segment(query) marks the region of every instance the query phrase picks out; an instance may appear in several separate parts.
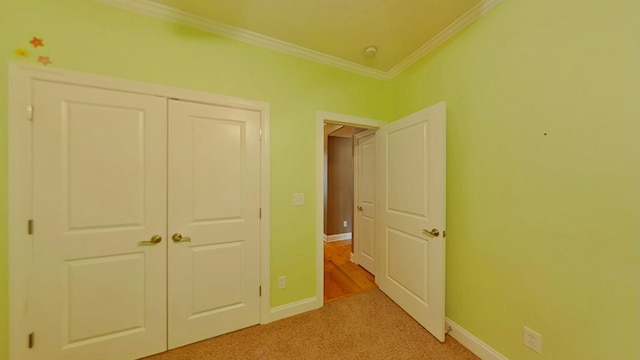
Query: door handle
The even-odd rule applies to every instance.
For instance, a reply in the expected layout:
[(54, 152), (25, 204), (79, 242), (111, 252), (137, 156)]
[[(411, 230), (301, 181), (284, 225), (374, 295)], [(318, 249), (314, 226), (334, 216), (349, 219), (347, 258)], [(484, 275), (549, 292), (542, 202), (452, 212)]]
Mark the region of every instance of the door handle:
[(362, 211), (363, 211), (363, 207), (361, 206), (357, 206), (357, 210)]
[(430, 230), (430, 231), (425, 229), (423, 232), (424, 234), (429, 235), (434, 237), (438, 237), (440, 234), (439, 230), (434, 228), (435, 229)]
[(175, 233), (172, 237), (173, 242), (176, 243), (187, 242), (191, 242), (191, 238), (189, 237), (184, 237), (179, 233)]
[(159, 235), (153, 235), (149, 241), (142, 241), (138, 242), (138, 246), (152, 246), (157, 244), (161, 242), (162, 241), (162, 237)]

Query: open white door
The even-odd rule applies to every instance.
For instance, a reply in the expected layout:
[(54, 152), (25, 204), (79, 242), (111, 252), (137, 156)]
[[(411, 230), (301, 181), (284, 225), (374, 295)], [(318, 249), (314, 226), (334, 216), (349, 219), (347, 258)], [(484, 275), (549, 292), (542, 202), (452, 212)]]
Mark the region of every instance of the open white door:
[(170, 100), (169, 105), (169, 224), (169, 240), (168, 333), (169, 349), (174, 348), (259, 323), (260, 246), (260, 113), (256, 111)]
[(34, 238), (32, 303), (35, 339), (34, 358), (51, 360), (132, 359), (166, 350), (166, 113), (165, 98), (55, 83), (36, 81), (34, 85), (33, 153), (34, 183)]
[(445, 341), (444, 295), (445, 291), (445, 129), (446, 103), (440, 103), (401, 119), (381, 128), (377, 134), (377, 219), (377, 255), (376, 280), (381, 290), (385, 293), (440, 341)]
[(355, 135), (355, 192), (354, 231), (354, 247), (356, 254), (357, 263), (372, 274), (375, 274), (375, 172), (375, 131), (370, 130)]

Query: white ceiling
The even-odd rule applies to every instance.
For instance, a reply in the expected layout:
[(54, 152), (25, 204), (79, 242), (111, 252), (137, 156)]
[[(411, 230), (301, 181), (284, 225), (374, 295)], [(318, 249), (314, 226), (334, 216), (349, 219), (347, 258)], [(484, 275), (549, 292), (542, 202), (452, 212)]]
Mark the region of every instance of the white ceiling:
[[(232, 38), (379, 78), (391, 78), (488, 11), (502, 0), (270, 0), (96, 0), (106, 3), (181, 23)], [(378, 50), (376, 56), (368, 57), (362, 53), (367, 46), (376, 46)]]

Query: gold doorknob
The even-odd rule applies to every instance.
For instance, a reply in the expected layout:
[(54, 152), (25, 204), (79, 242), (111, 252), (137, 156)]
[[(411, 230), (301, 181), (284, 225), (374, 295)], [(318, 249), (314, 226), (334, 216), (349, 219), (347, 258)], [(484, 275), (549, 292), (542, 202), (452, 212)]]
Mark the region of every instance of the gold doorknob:
[(357, 206), (357, 210), (362, 211), (363, 211), (363, 207), (361, 206)]
[(436, 237), (438, 237), (440, 233), (439, 230), (434, 228), (435, 229), (430, 230), (430, 231), (425, 229), (423, 232), (424, 233), (431, 236)]
[(153, 235), (149, 241), (142, 241), (138, 242), (138, 246), (152, 246), (157, 244), (161, 242), (162, 241), (162, 237), (159, 235)]
[(176, 243), (187, 242), (191, 242), (191, 238), (189, 237), (183, 237), (180, 233), (176, 233), (172, 236), (172, 240)]

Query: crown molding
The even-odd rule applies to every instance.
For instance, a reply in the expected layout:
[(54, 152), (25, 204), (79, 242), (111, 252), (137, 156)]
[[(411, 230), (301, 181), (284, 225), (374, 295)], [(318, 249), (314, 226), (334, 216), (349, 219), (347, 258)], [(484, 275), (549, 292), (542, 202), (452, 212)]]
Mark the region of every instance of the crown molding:
[(387, 80), (391, 79), (416, 62), (501, 2), (503, 0), (484, 0), (461, 17), (389, 71), (382, 71), (348, 61), (294, 44), (196, 15), (147, 0), (94, 0), (94, 1), (159, 19), (176, 23), (235, 40), (324, 64), (363, 75), (379, 79)]
[(463, 15), (418, 49), (387, 72), (389, 78), (393, 78), (431, 52), (458, 33), (504, 0), (483, 0), (478, 4)]
[(390, 79), (388, 73), (367, 67), (316, 51), (270, 37), (257, 33), (192, 14), (147, 0), (94, 0), (94, 1), (160, 19), (177, 23), (228, 38), (298, 57), (379, 79)]

